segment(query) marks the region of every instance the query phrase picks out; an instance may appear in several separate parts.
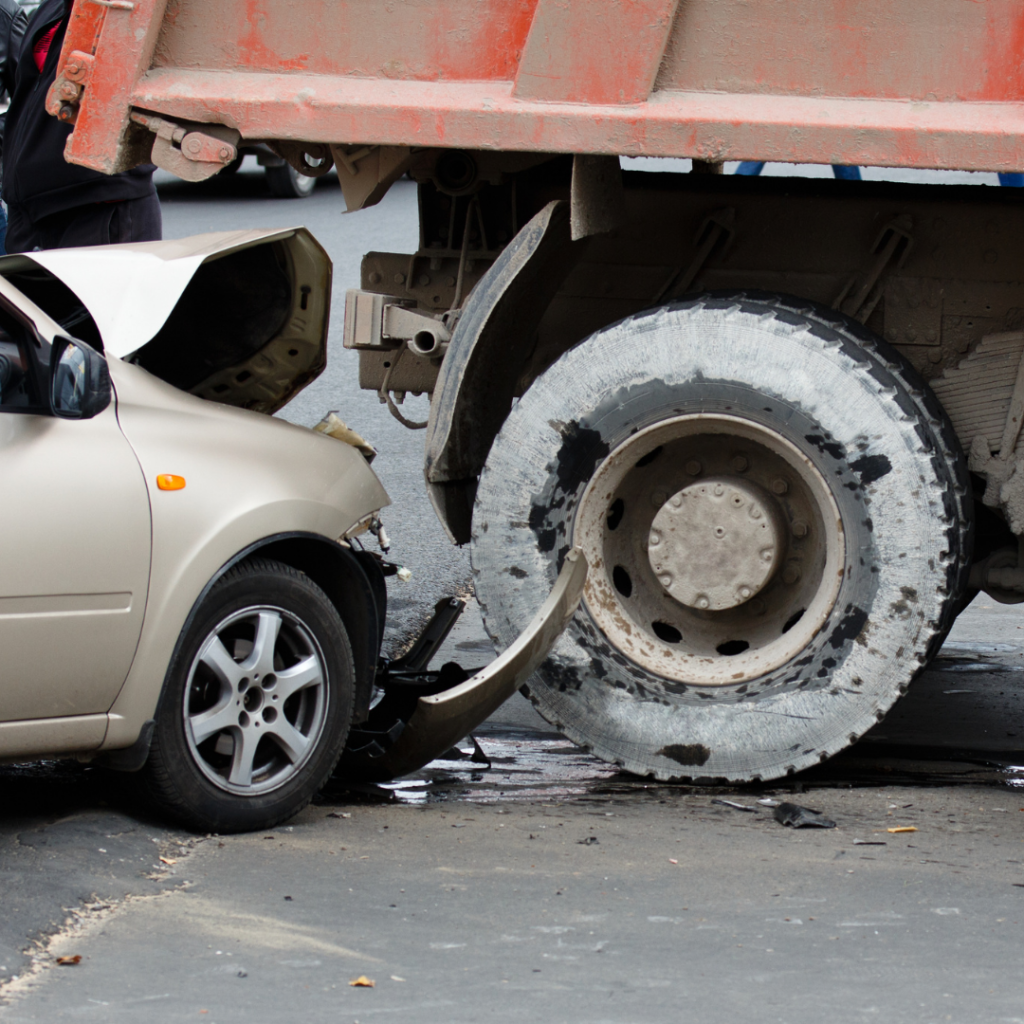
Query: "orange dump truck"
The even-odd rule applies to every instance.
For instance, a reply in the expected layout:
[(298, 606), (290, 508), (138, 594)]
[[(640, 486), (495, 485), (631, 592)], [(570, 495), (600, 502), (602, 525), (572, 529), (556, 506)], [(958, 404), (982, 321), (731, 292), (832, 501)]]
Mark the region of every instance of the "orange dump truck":
[[(721, 175), (723, 161), (735, 159), (1018, 172), (1024, 169), (1024, 6), (1017, 0), (299, 0), (77, 0), (48, 109), (73, 127), (66, 158), (110, 173), (147, 161), (196, 181), (231, 163), (240, 145), (264, 142), (305, 176), (336, 168), (349, 210), (375, 203), (405, 173), (419, 184), (420, 245), (415, 253), (368, 252), (345, 312), (345, 344), (359, 352), (361, 386), (376, 390), (408, 425), (425, 427), (425, 484), (453, 542), (471, 544), (476, 589), (489, 633), (507, 646), (529, 623), (574, 545), (591, 566), (582, 605), (528, 688), (537, 709), (583, 747), (632, 771), (662, 779), (770, 779), (807, 767), (846, 747), (882, 717), (936, 652), (958, 613), (980, 589), (1002, 602), (1024, 601), (1024, 445), (1024, 189)], [(693, 158), (689, 174), (621, 172), (621, 155)], [(400, 408), (406, 392), (431, 395), (429, 422), (413, 425)], [(254, 352), (250, 374), (274, 374), (274, 365)]]

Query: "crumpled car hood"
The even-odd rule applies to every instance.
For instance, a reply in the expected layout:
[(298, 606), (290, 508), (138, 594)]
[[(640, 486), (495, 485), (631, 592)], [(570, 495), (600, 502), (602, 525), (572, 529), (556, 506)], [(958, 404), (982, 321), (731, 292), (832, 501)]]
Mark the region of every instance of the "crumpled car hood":
[(47, 277), (64, 285), (90, 314), (106, 353), (139, 364), (165, 381), (202, 397), (263, 412), (274, 412), (324, 370), (332, 273), (330, 257), (306, 228), (205, 233), (178, 240), (32, 252), (0, 258), (0, 272), (61, 323), (57, 299), (47, 297)]

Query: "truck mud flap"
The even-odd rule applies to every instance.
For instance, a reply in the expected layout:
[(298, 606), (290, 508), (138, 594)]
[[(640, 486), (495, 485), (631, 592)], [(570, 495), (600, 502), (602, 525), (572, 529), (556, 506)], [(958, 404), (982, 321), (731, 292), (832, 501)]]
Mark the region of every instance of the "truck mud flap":
[[(397, 697), (386, 689), (384, 699), (373, 709), (366, 727), (354, 731), (335, 777), (380, 783), (414, 772), (450, 749), (494, 712), (525, 683), (545, 658), (575, 613), (582, 596), (589, 566), (580, 548), (569, 552), (553, 589), (536, 615), (517, 640), (487, 667), (437, 693), (419, 696), (398, 690)], [(440, 675), (443, 681), (446, 670), (459, 674), (456, 666), (445, 666)]]
[(476, 482), (492, 443), (510, 409), (531, 338), (556, 292), (585, 249), (587, 240), (571, 241), (570, 203), (552, 200), (525, 225), (476, 285), (454, 332), (438, 378), (426, 440), (425, 472), (430, 498), (441, 521), (454, 543), (468, 543)]

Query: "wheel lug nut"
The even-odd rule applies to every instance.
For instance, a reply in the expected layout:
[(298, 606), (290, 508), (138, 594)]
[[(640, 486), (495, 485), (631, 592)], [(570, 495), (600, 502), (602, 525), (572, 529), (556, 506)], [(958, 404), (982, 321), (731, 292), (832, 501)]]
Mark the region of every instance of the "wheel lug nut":
[(655, 490), (651, 496), (651, 502), (654, 507), (659, 509), (664, 505), (668, 498), (667, 492), (660, 490)]
[(698, 609), (705, 610), (709, 607), (709, 599), (704, 595), (699, 595), (696, 601), (696, 606)]
[(787, 565), (782, 574), (783, 582), (787, 584), (794, 584), (800, 579), (801, 575), (798, 565), (792, 564)]
[(773, 480), (771, 484), (771, 488), (774, 493), (778, 495), (783, 495), (787, 493), (789, 489), (788, 481), (780, 477)]
[(760, 553), (762, 560), (766, 562), (766, 563), (770, 563), (773, 559), (774, 554), (773, 549), (769, 548), (765, 548)]
[(670, 499), (671, 505), (675, 508), (680, 508), (682, 504), (682, 498), (677, 494)]
[(799, 538), (803, 538), (807, 536), (809, 532), (809, 526), (804, 520), (795, 520), (792, 525), (792, 532), (795, 537)]
[(666, 573), (659, 576), (659, 582), (666, 588), (670, 586), (673, 578), (670, 574)]
[(738, 590), (739, 596), (744, 600), (749, 599), (752, 593), (750, 587), (746, 586), (741, 586)]
[(724, 487), (720, 484), (716, 484), (713, 489), (713, 494), (717, 497), (721, 497), (724, 493)]
[(736, 455), (730, 460), (730, 464), (733, 470), (740, 473), (745, 472), (749, 467), (749, 460), (743, 455)]
[(650, 534), (649, 541), (650, 546), (657, 546), (661, 541), (661, 535), (656, 531), (652, 530)]
[(702, 471), (702, 464), (697, 460), (691, 460), (686, 463), (685, 468), (688, 475), (693, 476), (699, 475)]

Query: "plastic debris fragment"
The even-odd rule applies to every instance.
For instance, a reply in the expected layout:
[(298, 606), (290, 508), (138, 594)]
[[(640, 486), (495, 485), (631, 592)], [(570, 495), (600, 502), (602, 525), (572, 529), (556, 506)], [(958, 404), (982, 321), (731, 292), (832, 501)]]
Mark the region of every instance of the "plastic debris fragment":
[(716, 798), (712, 798), (711, 803), (728, 807), (736, 810), (753, 813), (758, 809), (755, 807), (726, 799)]
[(832, 828), (837, 827), (835, 822), (823, 816), (820, 812), (791, 803), (785, 802), (777, 807), (774, 812), (775, 819), (782, 825), (797, 828), (805, 827)]
[(336, 411), (331, 411), (312, 429), (316, 432), (323, 433), (358, 449), (364, 456), (371, 463), (377, 454), (376, 449), (338, 417)]

